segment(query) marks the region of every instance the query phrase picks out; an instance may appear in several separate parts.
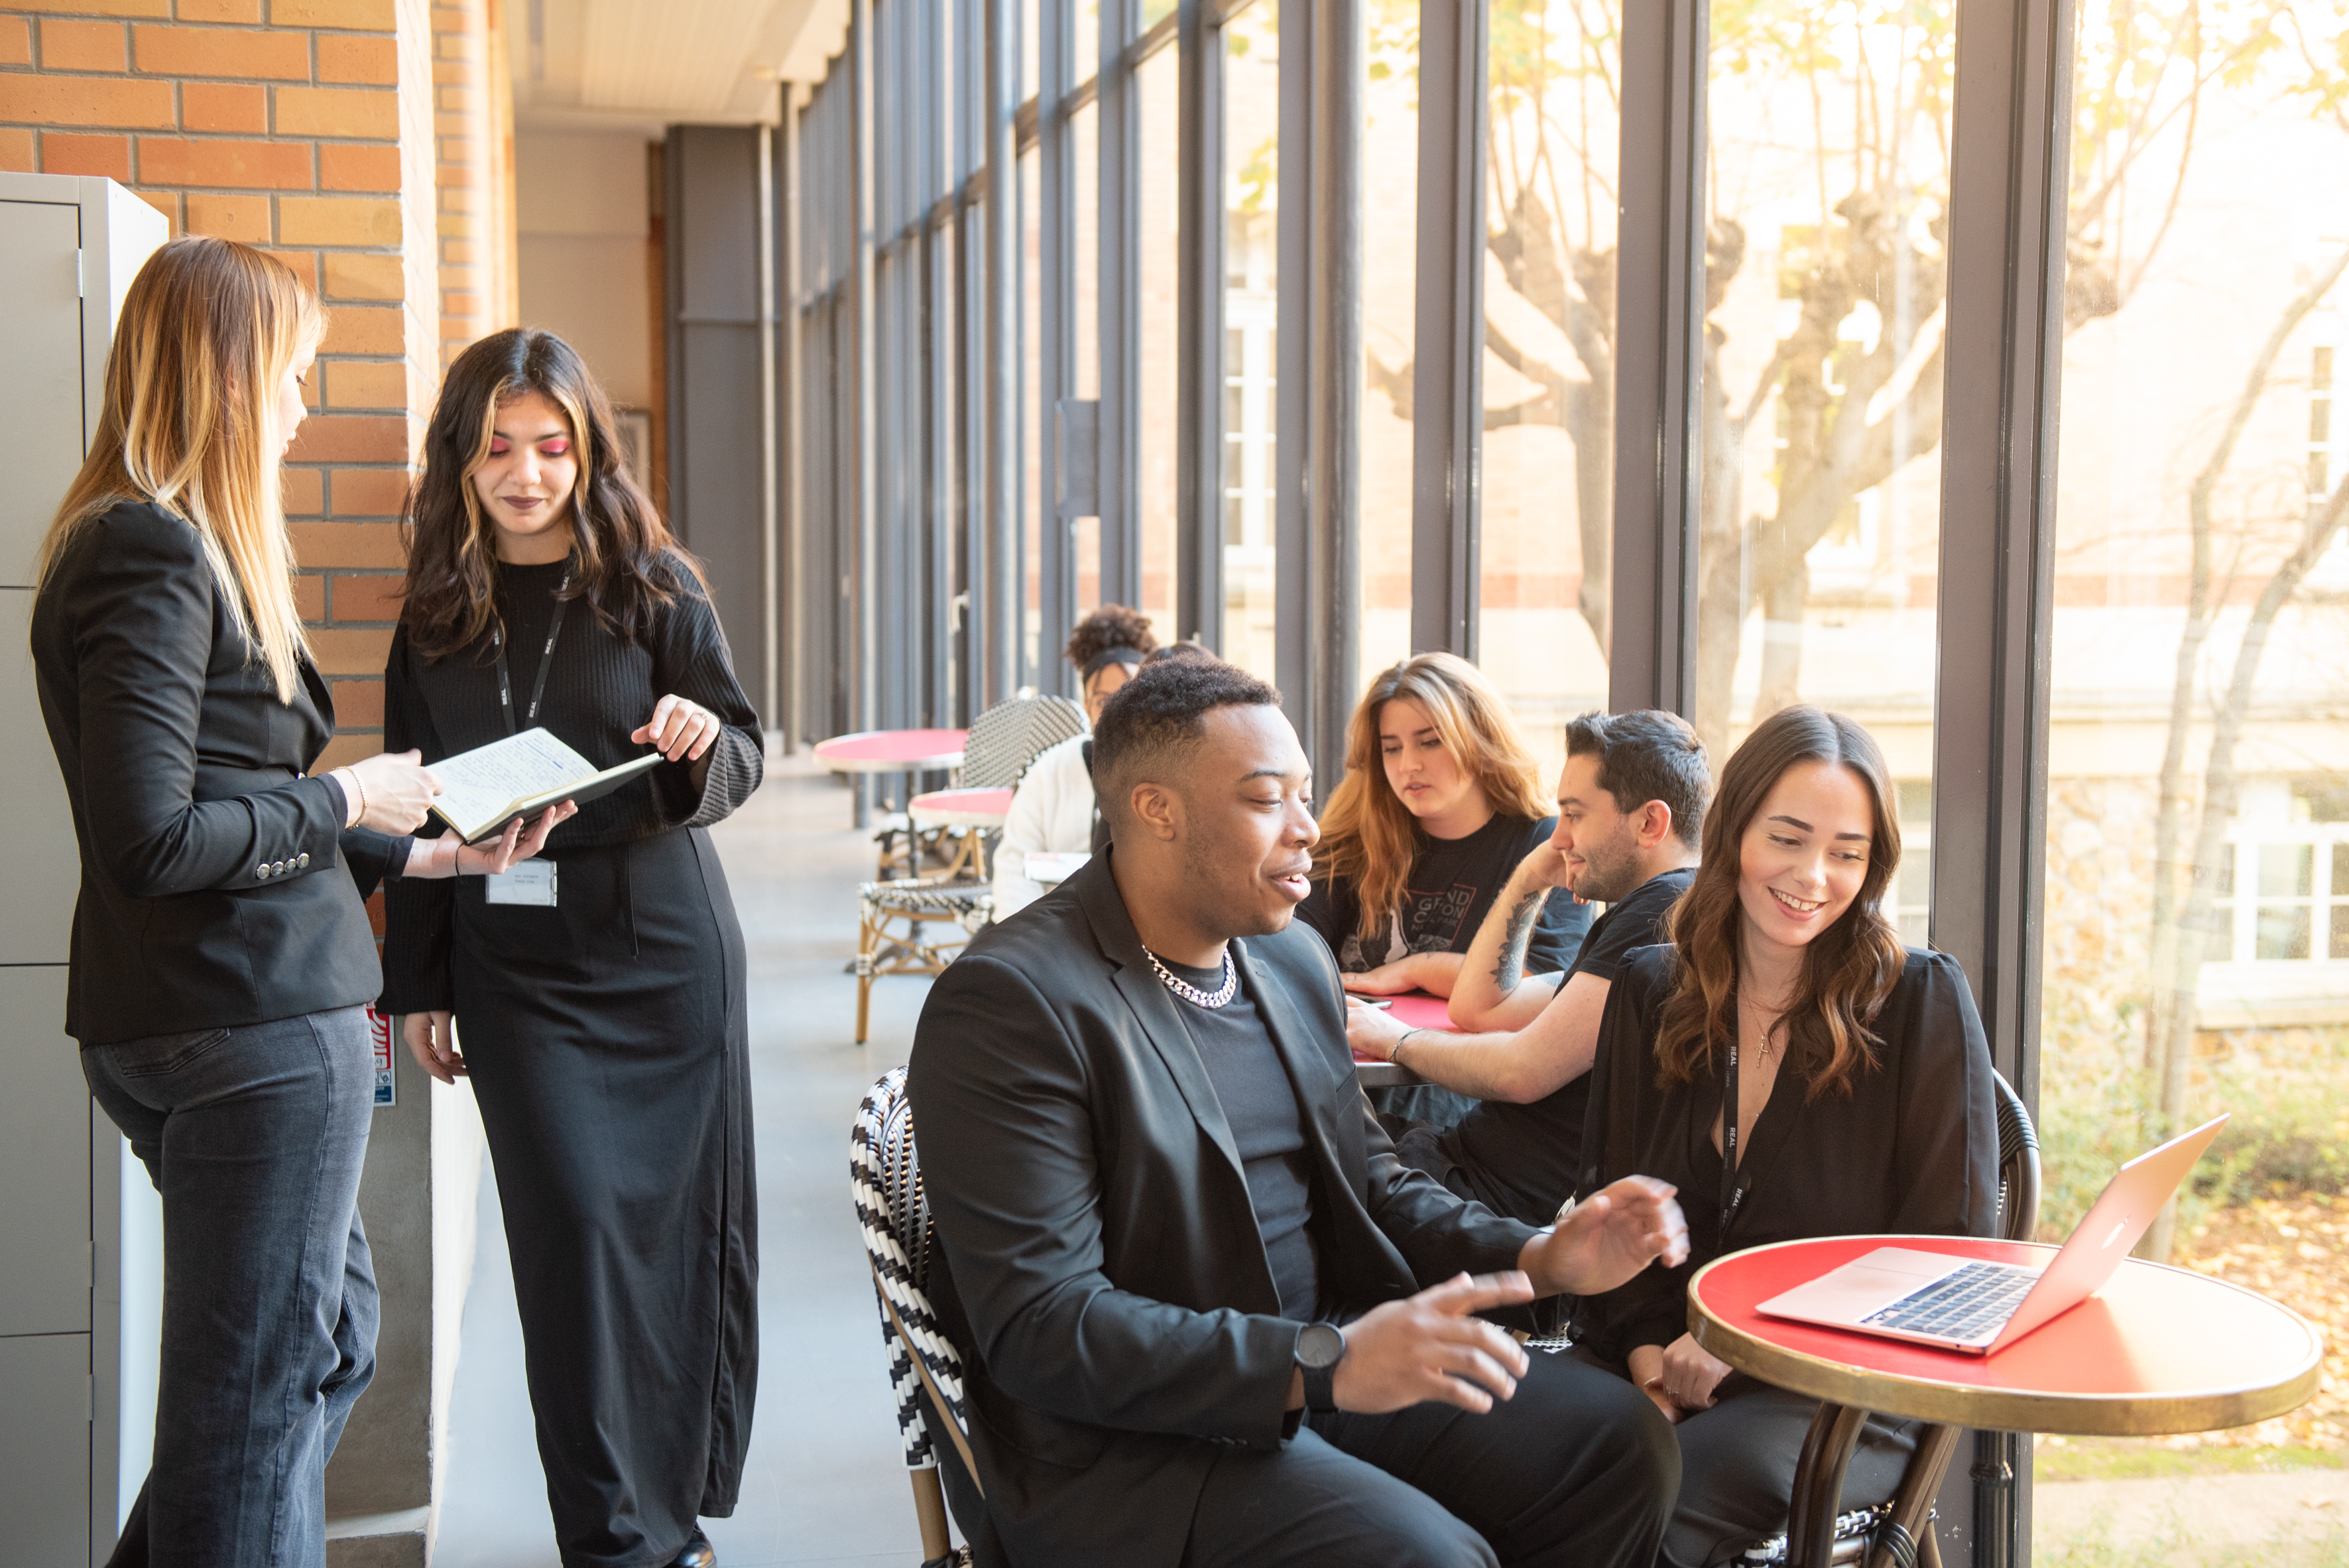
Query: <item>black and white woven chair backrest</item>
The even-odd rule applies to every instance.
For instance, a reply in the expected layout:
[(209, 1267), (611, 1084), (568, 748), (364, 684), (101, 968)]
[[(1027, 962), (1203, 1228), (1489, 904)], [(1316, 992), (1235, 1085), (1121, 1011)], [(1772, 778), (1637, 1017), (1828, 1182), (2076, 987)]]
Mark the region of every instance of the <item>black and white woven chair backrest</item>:
[(941, 1331), (925, 1288), (932, 1234), (916, 1155), (911, 1110), (905, 1093), (905, 1068), (896, 1067), (882, 1078), (864, 1099), (852, 1134), (852, 1195), (865, 1248), (874, 1275), (906, 1468), (931, 1469), (936, 1462), (931, 1434), (920, 1410), (919, 1389), (926, 1381), (945, 1417), (961, 1429), (953, 1436), (959, 1449), (968, 1439), (960, 1354)]
[(1083, 708), (1065, 696), (1039, 696), (1011, 698), (978, 715), (970, 725), (965, 745), (960, 783), (966, 789), (996, 789), (1015, 787), (1037, 755), (1049, 747), (1084, 733), (1087, 727)]
[(2038, 1140), (2030, 1114), (2018, 1094), (2004, 1078), (1994, 1071), (1993, 1081), (2000, 1146), (2000, 1237), (2011, 1241), (2034, 1240), (2041, 1197), (2042, 1171)]

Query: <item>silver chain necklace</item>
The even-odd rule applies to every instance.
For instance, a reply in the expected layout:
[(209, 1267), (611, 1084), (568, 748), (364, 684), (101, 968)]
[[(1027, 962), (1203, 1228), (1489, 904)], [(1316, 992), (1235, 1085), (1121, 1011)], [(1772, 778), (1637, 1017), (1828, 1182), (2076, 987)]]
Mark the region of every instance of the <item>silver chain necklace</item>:
[(1174, 976), (1156, 954), (1145, 947), (1145, 955), (1161, 982), (1177, 996), (1198, 1006), (1210, 1009), (1221, 1008), (1232, 1001), (1237, 992), (1237, 975), (1228, 943), (1224, 958), (1224, 979), (1219, 990), (1210, 994)]

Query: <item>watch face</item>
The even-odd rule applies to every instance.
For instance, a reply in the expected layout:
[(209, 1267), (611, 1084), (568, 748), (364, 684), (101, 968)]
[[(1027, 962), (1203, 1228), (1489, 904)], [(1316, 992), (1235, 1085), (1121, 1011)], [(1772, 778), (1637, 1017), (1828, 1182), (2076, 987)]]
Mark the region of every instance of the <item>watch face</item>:
[(1307, 1326), (1299, 1334), (1296, 1354), (1297, 1360), (1303, 1367), (1318, 1370), (1333, 1367), (1345, 1352), (1344, 1337), (1336, 1327), (1322, 1322)]

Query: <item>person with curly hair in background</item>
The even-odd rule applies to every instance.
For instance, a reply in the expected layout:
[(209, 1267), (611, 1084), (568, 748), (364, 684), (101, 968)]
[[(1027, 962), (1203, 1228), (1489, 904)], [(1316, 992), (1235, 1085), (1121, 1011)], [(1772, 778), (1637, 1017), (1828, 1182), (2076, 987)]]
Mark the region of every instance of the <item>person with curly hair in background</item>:
[[(1095, 852), (1102, 831), (1091, 771), (1092, 738), (1089, 733), (1060, 742), (1038, 754), (1018, 786), (993, 861), (995, 919), (1002, 921), (1043, 895), (1045, 886), (1028, 874), (1027, 859), (1031, 854)], [(1081, 696), (1089, 727), (1098, 722), (1104, 704), (1159, 646), (1147, 617), (1127, 606), (1107, 603), (1082, 618), (1072, 631), (1063, 655), (1080, 673)]]

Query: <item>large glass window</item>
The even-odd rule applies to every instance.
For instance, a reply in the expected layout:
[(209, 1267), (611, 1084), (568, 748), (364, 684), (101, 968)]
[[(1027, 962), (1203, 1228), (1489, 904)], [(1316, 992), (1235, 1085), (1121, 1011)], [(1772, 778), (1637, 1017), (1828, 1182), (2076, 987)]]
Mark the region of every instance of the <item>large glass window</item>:
[[(2349, 120), (2343, 118), (2342, 7), (2199, 7), (2120, 0), (2083, 7), (2075, 73), (2054, 593), (2039, 1106), (2048, 1186), (2042, 1235), (2063, 1235), (2121, 1160), (2224, 1109), (2233, 1116), (2210, 1161), (2140, 1251), (2247, 1284), (2316, 1319), (2333, 1350), (2324, 1391), (2291, 1416), (2235, 1431), (2151, 1441), (2045, 1438), (2037, 1443), (2037, 1532), (2044, 1557), (2080, 1557), (2102, 1540), (2072, 1482), (2339, 1464), (2349, 1432), (2349, 1311), (2342, 1290), (2349, 1233), (2349, 491), (2335, 448), (2333, 398), (2349, 253)], [(2308, 1562), (2306, 1510), (2226, 1504), (2230, 1481), (2211, 1480), (2211, 1506), (2154, 1522), (2164, 1560)]]
[(1222, 28), (1226, 52), (1226, 263), (1222, 511), (1225, 592), (1223, 656), (1268, 679), (1275, 676), (1275, 443), (1277, 400), (1279, 36), (1279, 0), (1259, 0)]
[(1480, 661), (1523, 720), (1546, 766), (1563, 763), (1563, 724), (1576, 713), (1605, 707), (1610, 556), (1620, 0), (1494, 0), (1491, 8), (1479, 614)]
[[(1754, 722), (1798, 701), (1837, 708), (1860, 720), (1877, 738), (1907, 799), (1923, 799), (1931, 769), (1938, 573), (1945, 271), (1955, 0), (1713, 0), (1700, 472), (1701, 501), (1694, 721), (1719, 765)], [(1900, 891), (1909, 940), (1921, 940), (1928, 861), (1918, 847), (1907, 854)]]
[(1409, 655), (1411, 648), (1416, 252), (1419, 198), (1419, 0), (1368, 0), (1368, 75), (1362, 141), (1364, 386), (1360, 402), (1359, 666), (1355, 686), (1364, 686), (1371, 675)]

